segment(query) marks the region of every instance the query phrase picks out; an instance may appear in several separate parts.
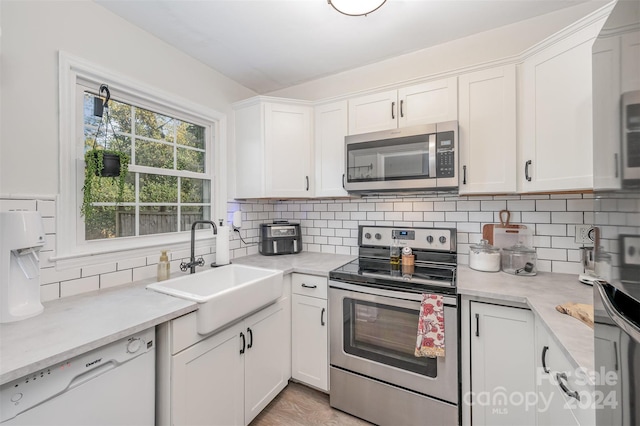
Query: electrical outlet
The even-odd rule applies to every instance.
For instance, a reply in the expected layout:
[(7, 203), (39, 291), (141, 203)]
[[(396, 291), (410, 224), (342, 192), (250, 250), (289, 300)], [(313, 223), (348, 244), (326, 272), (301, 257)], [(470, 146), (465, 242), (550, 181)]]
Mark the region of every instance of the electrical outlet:
[(589, 246), (594, 244), (595, 236), (595, 228), (591, 225), (576, 225), (575, 230), (575, 243), (581, 244)]

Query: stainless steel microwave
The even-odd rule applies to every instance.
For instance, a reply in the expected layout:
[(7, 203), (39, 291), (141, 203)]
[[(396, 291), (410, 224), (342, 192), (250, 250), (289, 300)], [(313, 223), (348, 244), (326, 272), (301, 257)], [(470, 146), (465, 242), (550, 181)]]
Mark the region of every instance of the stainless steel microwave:
[(458, 188), (458, 121), (450, 121), (441, 123), (377, 132), (347, 136), (345, 142), (346, 173), (344, 179), (344, 186), (347, 191), (356, 193), (447, 190)]

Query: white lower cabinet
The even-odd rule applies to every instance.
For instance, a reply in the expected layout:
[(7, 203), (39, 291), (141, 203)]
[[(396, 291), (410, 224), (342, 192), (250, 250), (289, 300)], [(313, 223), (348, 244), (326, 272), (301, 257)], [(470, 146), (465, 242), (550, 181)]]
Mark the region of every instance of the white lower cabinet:
[(587, 379), (587, 375), (585, 371), (574, 368), (560, 347), (538, 321), (536, 327), (537, 389), (538, 403), (537, 407), (538, 415), (537, 425), (587, 426), (595, 424), (595, 413), (592, 407), (594, 391), (593, 385)]
[(470, 309), (471, 319), (471, 395), (465, 397), (467, 403), (471, 403), (471, 424), (476, 425), (531, 425), (536, 423), (536, 407), (527, 407), (527, 395), (535, 392), (534, 328), (534, 318), (532, 312), (526, 309), (515, 308), (472, 301)]
[(185, 425), (233, 425), (244, 426), (251, 422), (281, 390), (285, 388), (291, 375), (291, 316), (289, 290), (285, 276), (285, 295), (277, 302), (225, 329), (210, 336), (199, 336), (195, 327), (195, 313), (186, 315), (162, 326), (158, 336), (160, 353), (159, 357), (157, 414), (158, 424)]
[(328, 337), (327, 284), (327, 278), (303, 274), (293, 274), (292, 293), (292, 378), (296, 380), (326, 392), (329, 390)]

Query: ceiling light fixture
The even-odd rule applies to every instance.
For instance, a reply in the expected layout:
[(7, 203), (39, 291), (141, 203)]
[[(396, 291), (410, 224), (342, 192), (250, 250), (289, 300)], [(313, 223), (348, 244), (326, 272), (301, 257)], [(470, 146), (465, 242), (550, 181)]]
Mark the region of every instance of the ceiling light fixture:
[(337, 11), (348, 16), (366, 16), (380, 8), (387, 0), (327, 0), (328, 4), (332, 6)]

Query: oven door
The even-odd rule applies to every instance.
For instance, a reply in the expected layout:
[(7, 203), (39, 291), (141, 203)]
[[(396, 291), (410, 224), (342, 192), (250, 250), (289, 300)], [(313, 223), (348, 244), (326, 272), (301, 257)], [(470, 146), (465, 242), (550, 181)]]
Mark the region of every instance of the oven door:
[(458, 320), (456, 296), (445, 296), (445, 357), (433, 358), (414, 356), (417, 337), (421, 294), (383, 290), (331, 280), (329, 293), (330, 327), (330, 362), (332, 366), (356, 373), (397, 386), (454, 403), (458, 401)]

